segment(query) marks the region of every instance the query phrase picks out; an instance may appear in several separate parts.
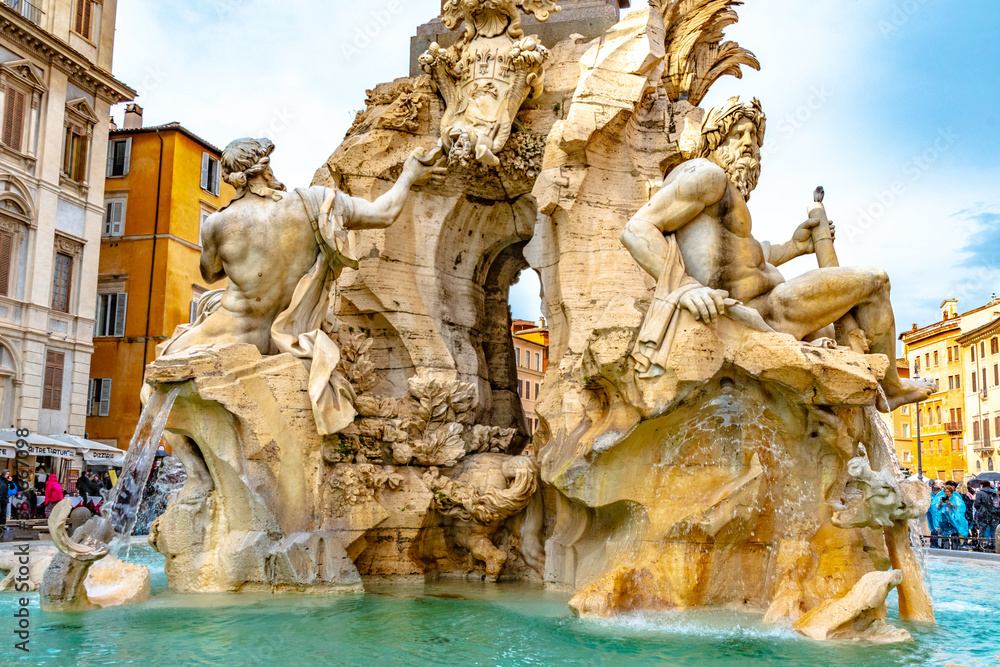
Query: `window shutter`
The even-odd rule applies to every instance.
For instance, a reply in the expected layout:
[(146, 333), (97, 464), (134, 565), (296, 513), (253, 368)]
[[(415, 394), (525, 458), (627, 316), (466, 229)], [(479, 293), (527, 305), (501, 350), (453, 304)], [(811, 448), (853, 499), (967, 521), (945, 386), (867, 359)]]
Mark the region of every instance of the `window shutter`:
[(111, 177), (113, 174), (113, 170), (116, 141), (111, 139), (108, 143), (106, 171), (106, 177)]
[(56, 364), (54, 368), (53, 378), (52, 399), (54, 405), (53, 409), (58, 410), (62, 408), (61, 394), (62, 390), (64, 369), (64, 353), (59, 352), (54, 354)]
[(90, 1), (88, 0), (77, 0), (76, 5), (76, 10), (75, 31), (82, 34), (83, 33), (84, 11), (84, 4)]
[(213, 188), (212, 193), (216, 196), (220, 195), (221, 189), (221, 163), (217, 161), (213, 160), (214, 173), (214, 177)]
[(130, 158), (132, 143), (132, 138), (127, 138), (125, 141), (125, 156), (124, 169), (123, 176), (129, 174), (130, 164)]
[(95, 384), (100, 380), (94, 379), (90, 379), (88, 382), (87, 414), (87, 416), (94, 416), (94, 410), (93, 408), (94, 404)]
[(10, 267), (12, 255), (13, 234), (5, 231), (0, 233), (0, 295), (9, 296)]
[(16, 89), (8, 88), (8, 93), (14, 101), (11, 140), (9, 146), (18, 151), (22, 151), (22, 144), (24, 124), (25, 95)]
[(113, 216), (114, 206), (115, 202), (106, 202), (106, 208), (104, 225), (103, 236), (112, 236)]
[(110, 403), (112, 379), (110, 378), (104, 378), (99, 381), (102, 383), (98, 416), (104, 417), (109, 416), (110, 410)]
[(81, 34), (85, 37), (89, 39), (91, 35), (92, 1), (90, 0), (81, 0), (83, 7), (83, 30), (81, 30)]
[(127, 293), (119, 293), (117, 296), (114, 330), (114, 336), (119, 337), (123, 337), (125, 334), (125, 327), (127, 308)]
[(210, 186), (209, 181), (209, 173), (210, 157), (207, 153), (203, 153), (202, 157), (201, 176), (201, 182), (200, 187), (208, 191)]
[(125, 209), (125, 203), (121, 201), (116, 201), (108, 203), (108, 220), (106, 226), (106, 235), (113, 236), (122, 236), (123, 232), (124, 213)]

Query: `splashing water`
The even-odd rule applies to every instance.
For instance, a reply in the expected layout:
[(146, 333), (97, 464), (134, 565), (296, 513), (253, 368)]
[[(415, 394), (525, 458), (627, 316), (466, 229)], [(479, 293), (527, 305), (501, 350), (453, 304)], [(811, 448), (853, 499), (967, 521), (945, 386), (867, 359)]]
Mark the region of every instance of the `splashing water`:
[(110, 546), (110, 555), (116, 556), (122, 546), (129, 543), (137, 518), (137, 514), (170, 411), (179, 391), (176, 386), (165, 392), (159, 390), (153, 393), (143, 410), (126, 455), (121, 475), (108, 500), (110, 508), (110, 519), (115, 535)]
[(134, 535), (148, 535), (152, 524), (166, 509), (171, 497), (182, 489), (187, 479), (186, 471), (180, 461), (172, 457), (162, 459), (161, 467), (157, 469), (146, 487), (144, 497), (139, 507)]

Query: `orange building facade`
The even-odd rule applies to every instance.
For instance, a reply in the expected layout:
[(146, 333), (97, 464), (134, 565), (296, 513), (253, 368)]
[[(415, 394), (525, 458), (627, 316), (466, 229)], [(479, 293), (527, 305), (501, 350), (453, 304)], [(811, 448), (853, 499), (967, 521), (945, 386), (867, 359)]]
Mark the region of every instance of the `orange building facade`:
[(514, 319), (511, 328), (514, 347), (518, 381), (518, 392), (524, 411), (528, 433), (533, 437), (538, 427), (538, 420), (535, 408), (543, 377), (548, 365), (548, 330), (543, 319), (537, 323)]
[(178, 124), (142, 128), (140, 107), (129, 105), (123, 129), (112, 129), (109, 140), (104, 217), (98, 280), (97, 312), (89, 386), (87, 432), (90, 439), (127, 449), (141, 411), (140, 396), (146, 365), (155, 358), (155, 347), (172, 335), (177, 326), (192, 321), (196, 302), (206, 291), (224, 286), (224, 282), (208, 286), (200, 276), (200, 227), (205, 218), (231, 201), (236, 192), (221, 180), (220, 151)]

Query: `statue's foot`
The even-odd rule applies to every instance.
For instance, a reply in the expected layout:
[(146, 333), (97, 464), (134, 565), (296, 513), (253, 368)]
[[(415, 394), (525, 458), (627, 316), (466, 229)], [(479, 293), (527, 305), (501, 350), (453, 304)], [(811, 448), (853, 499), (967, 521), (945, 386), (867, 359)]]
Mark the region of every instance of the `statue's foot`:
[(880, 397), (877, 407), (881, 412), (891, 412), (901, 406), (926, 400), (930, 395), (937, 391), (937, 382), (923, 379), (919, 380), (901, 379), (898, 387), (884, 386), (887, 402), (883, 402)]
[(836, 350), (838, 345), (835, 339), (826, 337), (821, 337), (808, 341), (807, 341), (809, 345), (823, 349)]

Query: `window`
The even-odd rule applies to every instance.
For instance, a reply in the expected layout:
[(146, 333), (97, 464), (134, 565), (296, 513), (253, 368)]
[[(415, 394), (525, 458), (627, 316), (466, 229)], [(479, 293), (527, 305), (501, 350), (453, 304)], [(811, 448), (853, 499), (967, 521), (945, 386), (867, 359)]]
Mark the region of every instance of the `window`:
[(124, 139), (114, 139), (109, 142), (108, 147), (107, 167), (106, 174), (107, 177), (121, 177), (125, 176), (129, 173), (130, 165), (130, 158), (132, 138), (126, 138)]
[(994, 386), (1000, 386), (1000, 365), (994, 364)]
[(971, 362), (975, 362), (976, 360), (976, 352), (974, 344), (970, 347)]
[(956, 418), (956, 413), (955, 409), (951, 409), (950, 412), (950, 421), (955, 424)]
[(10, 296), (10, 291), (9, 286), (13, 251), (14, 235), (8, 231), (0, 231), (0, 295), (6, 296)]
[(901, 412), (902, 414), (907, 415), (909, 414), (909, 405), (904, 405)]
[(902, 437), (905, 438), (909, 438), (910, 436), (910, 424), (906, 423), (902, 424)]
[(101, 337), (123, 337), (125, 333), (125, 327), (127, 308), (127, 293), (121, 292), (100, 294), (98, 298), (97, 327), (94, 336)]
[(938, 366), (939, 364), (939, 356), (938, 351), (934, 351), (933, 355), (934, 359), (934, 366)]
[(925, 368), (929, 368), (931, 367), (930, 360), (930, 354), (926, 352), (924, 360), (925, 364)]
[(540, 354), (539, 353), (535, 353), (535, 362), (536, 370), (537, 370), (541, 371), (542, 369), (540, 358)]
[(938, 424), (942, 423), (942, 409), (939, 405), (936, 408), (936, 414)]
[(994, 432), (996, 433), (1000, 433), (1000, 416), (996, 416), (998, 417), (995, 417), (994, 426)]
[(63, 175), (76, 182), (83, 182), (86, 177), (87, 145), (87, 132), (80, 126), (71, 123), (66, 129), (64, 148), (64, 154)]
[(981, 434), (980, 425), (978, 421), (973, 423), (973, 435), (975, 441), (981, 441)]
[(981, 466), (981, 462), (977, 460), (976, 463), (976, 467), (977, 473), (982, 471)]
[(520, 348), (516, 348), (516, 364), (519, 368), (521, 365), (521, 350)]
[(987, 460), (987, 463), (988, 471), (994, 471), (994, 464), (992, 458), (991, 458)]
[(947, 351), (947, 360), (949, 364), (953, 362), (953, 351), (951, 347), (949, 347)]
[(982, 381), (981, 390), (985, 393), (987, 389), (987, 371), (984, 367), (981, 372), (982, 374)]
[(977, 392), (977, 376), (975, 372), (974, 371), (971, 375), (971, 389), (973, 393)]
[(42, 409), (60, 410), (62, 405), (62, 391), (65, 357), (65, 353), (53, 350), (47, 350), (44, 377), (42, 404)]
[(961, 380), (960, 375), (956, 375), (955, 378), (955, 388), (957, 389), (961, 389)]
[(202, 156), (201, 182), (200, 185), (202, 189), (207, 191), (216, 196), (220, 194), (221, 180), (221, 163), (205, 151)]
[(193, 284), (192, 289), (192, 300), (190, 305), (189, 322), (193, 323), (196, 321), (198, 314), (198, 309), (201, 298), (203, 297), (207, 290), (204, 288)]
[(980, 358), (985, 358), (986, 354), (985, 349), (985, 341), (981, 341), (980, 344), (979, 352), (980, 354)]
[(525, 380), (524, 385), (524, 397), (527, 401), (531, 399), (531, 383)]
[(518, 382), (518, 391), (517, 389), (518, 396), (523, 398), (523, 381), (519, 379)]
[(920, 369), (920, 359), (918, 355), (915, 359), (914, 364), (914, 374), (919, 373)]
[(540, 387), (539, 383), (535, 383), (534, 386), (535, 397), (536, 399), (537, 400), (540, 389)]
[(5, 103), (2, 138), (3, 144), (19, 152), (23, 149), (23, 139), (25, 123), (26, 94), (16, 88), (8, 86), (5, 95)]
[(962, 422), (962, 408), (957, 408), (956, 411), (957, 422), (960, 423)]
[(954, 376), (949, 376), (949, 390), (951, 390), (955, 389), (954, 384)]
[(110, 406), (110, 399), (112, 382), (112, 378), (94, 378), (89, 380), (88, 416), (95, 417), (104, 417), (109, 416)]
[(995, 355), (1000, 353), (1000, 348), (998, 348), (998, 344), (1000, 344), (997, 337), (993, 337), (991, 340), (991, 354)]
[(990, 425), (988, 419), (983, 419), (983, 440), (987, 445), (990, 441)]
[(73, 259), (71, 255), (60, 252), (56, 253), (53, 277), (52, 302), (52, 309), (55, 310), (68, 313), (70, 308), (70, 298), (71, 275)]
[(107, 201), (106, 204), (103, 233), (104, 237), (119, 237), (123, 235), (123, 227), (125, 218), (126, 204), (126, 200), (117, 200), (115, 201)]
[(91, 35), (93, 4), (92, 0), (76, 0), (76, 6), (74, 30), (79, 34), (85, 38), (90, 39)]

